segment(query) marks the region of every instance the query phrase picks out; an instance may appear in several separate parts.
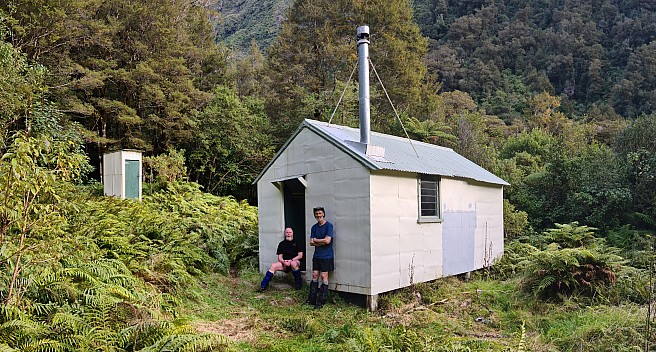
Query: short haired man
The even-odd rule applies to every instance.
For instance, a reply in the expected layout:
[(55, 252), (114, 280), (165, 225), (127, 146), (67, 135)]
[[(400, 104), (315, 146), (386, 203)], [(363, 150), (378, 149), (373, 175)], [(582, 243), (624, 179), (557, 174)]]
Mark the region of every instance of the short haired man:
[(294, 238), (292, 228), (287, 227), (284, 232), (284, 240), (279, 243), (277, 250), (278, 260), (272, 264), (261, 282), (259, 290), (260, 292), (264, 292), (267, 288), (276, 271), (281, 270), (285, 272), (291, 272), (294, 277), (295, 289), (298, 290), (302, 287), (302, 280), (300, 270), (300, 261), (303, 257), (303, 251)]
[[(312, 226), (310, 238), (310, 245), (315, 247), (312, 263), (313, 267), (312, 278), (309, 295), (305, 303), (313, 305), (318, 309), (322, 308), (327, 299), (328, 279), (328, 273), (334, 270), (334, 253), (332, 241), (334, 237), (333, 229), (333, 225), (325, 219), (325, 211), (323, 207), (314, 207), (313, 213), (317, 223)], [(320, 273), (322, 282), (320, 288), (318, 281)]]

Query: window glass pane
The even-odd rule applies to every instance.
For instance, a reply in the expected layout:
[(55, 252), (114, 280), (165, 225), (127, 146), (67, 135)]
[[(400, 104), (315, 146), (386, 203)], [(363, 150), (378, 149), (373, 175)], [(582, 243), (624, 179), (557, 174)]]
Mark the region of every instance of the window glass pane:
[(422, 209), (421, 214), (423, 216), (437, 216), (437, 213), (435, 209)]
[(439, 216), (439, 198), (438, 200), (439, 191), (438, 193), (439, 180), (437, 176), (427, 175), (420, 175), (420, 216), (431, 217), (435, 217)]

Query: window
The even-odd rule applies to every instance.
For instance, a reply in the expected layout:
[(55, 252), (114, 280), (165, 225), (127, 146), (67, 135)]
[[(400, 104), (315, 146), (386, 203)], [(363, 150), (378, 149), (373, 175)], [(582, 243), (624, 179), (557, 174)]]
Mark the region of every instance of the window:
[(419, 202), (419, 220), (430, 221), (436, 221), (440, 219), (439, 196), (439, 177), (432, 175), (420, 175), (419, 182), (419, 193), (420, 197)]

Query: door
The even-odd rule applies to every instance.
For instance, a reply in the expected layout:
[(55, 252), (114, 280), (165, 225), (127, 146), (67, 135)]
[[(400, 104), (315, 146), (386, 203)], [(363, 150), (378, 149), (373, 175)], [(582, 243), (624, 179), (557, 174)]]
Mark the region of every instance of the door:
[(306, 256), (305, 249), (307, 242), (306, 243), (305, 224), (305, 186), (297, 179), (283, 180), (284, 208), (284, 213), (285, 227), (291, 227), (294, 232), (294, 238), (297, 242), (304, 249), (303, 258), (301, 261), (301, 270), (306, 271)]
[(140, 171), (139, 167), (140, 163), (139, 160), (125, 160), (125, 198), (132, 199), (139, 199), (140, 177), (139, 179)]

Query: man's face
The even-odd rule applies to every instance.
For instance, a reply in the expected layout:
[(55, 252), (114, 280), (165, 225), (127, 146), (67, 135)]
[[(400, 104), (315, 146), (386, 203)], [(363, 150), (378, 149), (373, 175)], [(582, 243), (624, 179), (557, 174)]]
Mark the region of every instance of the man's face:
[(324, 219), (325, 213), (324, 215), (324, 211), (320, 210), (318, 210), (314, 212), (315, 219), (319, 222), (320, 222)]
[(285, 231), (285, 239), (288, 241), (292, 241), (293, 239), (293, 230), (290, 228), (286, 228)]

